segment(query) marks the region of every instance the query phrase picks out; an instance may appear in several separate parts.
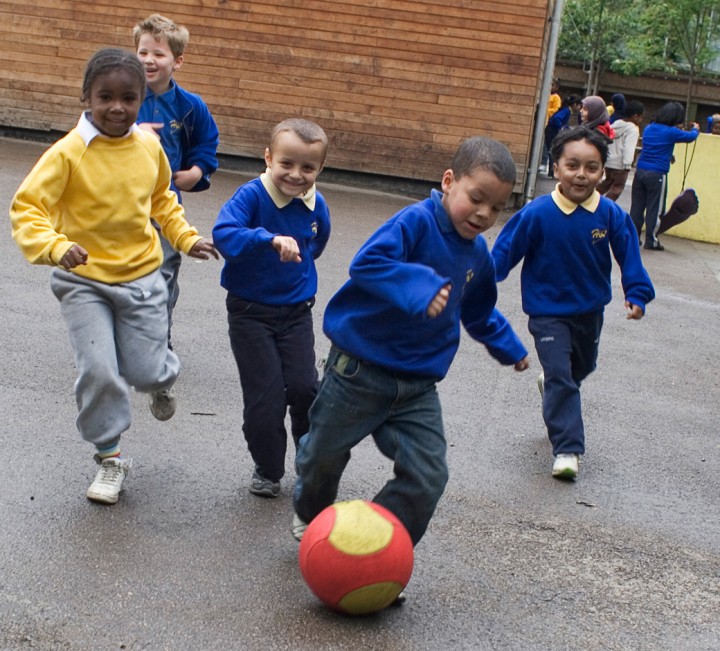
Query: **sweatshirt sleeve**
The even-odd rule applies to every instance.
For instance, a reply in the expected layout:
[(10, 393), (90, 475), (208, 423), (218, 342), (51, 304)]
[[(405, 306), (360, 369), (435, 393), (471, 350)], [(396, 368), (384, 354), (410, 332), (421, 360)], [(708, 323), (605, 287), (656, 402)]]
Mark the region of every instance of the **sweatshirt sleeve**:
[(33, 264), (58, 265), (63, 256), (76, 243), (69, 240), (66, 235), (55, 230), (50, 214), (57, 206), (67, 185), (72, 169), (71, 159), (58, 144), (45, 152), (25, 179), (15, 194), (10, 209), (12, 236), (26, 259)]
[(249, 184), (245, 184), (238, 189), (233, 196), (222, 207), (212, 231), (213, 242), (224, 259), (230, 262), (236, 261), (250, 254), (256, 253), (259, 248), (270, 248), (274, 235), (265, 228), (254, 226), (253, 217), (260, 208), (258, 195), (252, 191)]
[(639, 139), (639, 128), (631, 128), (627, 133), (624, 139), (623, 148), (623, 159), (622, 161), (624, 169), (631, 169), (634, 160), (636, 147)]
[[(358, 252), (352, 261), (349, 270), (351, 279), (367, 292), (375, 295), (387, 303), (413, 316), (426, 319), (428, 306), (444, 285), (453, 283), (451, 278), (441, 276), (430, 266), (408, 260), (407, 253), (414, 249), (416, 241), (422, 238), (422, 233), (401, 219), (395, 218), (383, 224)], [(397, 291), (400, 286), (404, 291)]]
[(210, 177), (218, 168), (217, 151), (219, 140), (219, 134), (217, 126), (207, 106), (199, 96), (195, 96), (194, 109), (194, 119), (189, 138), (190, 147), (183, 155), (183, 169), (188, 169), (197, 164), (204, 174), (199, 181), (191, 188), (190, 192), (204, 191), (210, 187)]
[(309, 242), (309, 249), (313, 259), (317, 259), (321, 255), (325, 248), (329, 239), (331, 230), (330, 214), (326, 203), (323, 198), (318, 204), (316, 208), (317, 224), (317, 235)]
[(510, 219), (502, 229), (493, 246), (491, 253), (495, 264), (496, 274), (496, 280), (499, 282), (507, 278), (510, 272), (523, 258), (528, 250), (530, 219), (526, 216), (527, 211), (524, 207)]
[(527, 356), (528, 352), (506, 318), (495, 306), (497, 295), (497, 289), (492, 274), (492, 265), (489, 265), (488, 273), (482, 275), (483, 280), (476, 283), (472, 291), (463, 301), (461, 309), (461, 322), (471, 337), (484, 345), (492, 357), (504, 365), (514, 364)]
[(632, 304), (639, 306), (644, 313), (647, 304), (655, 298), (655, 291), (650, 278), (642, 263), (637, 233), (630, 217), (625, 211), (618, 207), (612, 214), (610, 243), (613, 254), (621, 270), (621, 282), (626, 300)]
[(160, 224), (162, 233), (174, 249), (187, 254), (197, 241), (202, 239), (197, 230), (186, 222), (184, 209), (178, 202), (177, 194), (170, 189), (171, 169), (167, 157), (158, 143), (157, 147), (159, 160), (157, 181), (152, 196), (152, 216)]

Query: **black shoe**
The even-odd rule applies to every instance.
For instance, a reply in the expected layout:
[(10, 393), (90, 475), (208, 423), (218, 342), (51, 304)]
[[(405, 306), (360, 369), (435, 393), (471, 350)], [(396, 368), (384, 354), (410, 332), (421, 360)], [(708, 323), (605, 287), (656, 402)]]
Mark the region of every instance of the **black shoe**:
[(662, 245), (658, 243), (658, 244), (649, 246), (646, 244), (643, 248), (647, 250), (663, 251), (666, 249)]
[(278, 497), (281, 487), (280, 482), (275, 482), (261, 475), (257, 467), (256, 467), (253, 473), (249, 490), (253, 494), (264, 497), (269, 497), (273, 498)]

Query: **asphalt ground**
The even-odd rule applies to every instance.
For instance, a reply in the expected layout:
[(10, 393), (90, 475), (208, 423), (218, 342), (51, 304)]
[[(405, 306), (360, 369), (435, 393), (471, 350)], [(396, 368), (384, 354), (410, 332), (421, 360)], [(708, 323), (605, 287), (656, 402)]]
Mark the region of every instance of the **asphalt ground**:
[[(664, 236), (665, 252), (642, 252), (658, 294), (641, 322), (626, 321), (618, 274), (613, 275), (615, 295), (606, 312), (598, 369), (582, 386), (588, 448), (576, 484), (551, 479), (551, 452), (541, 418), (535, 354), (526, 374), (501, 367), (464, 334), (453, 368), (439, 387), (444, 409), (451, 478), (427, 534), (418, 547), (406, 605), (360, 619), (335, 614), (320, 604), (304, 584), (297, 565), (297, 543), (290, 537), (292, 458), (278, 500), (258, 498), (247, 491), (252, 465), (241, 435), (242, 399), (228, 338), (219, 263), (184, 260), (173, 340), (184, 367), (177, 385), (179, 413), (165, 424), (151, 418), (144, 395), (133, 395), (134, 423), (123, 439), (123, 450), (136, 461), (117, 506), (91, 504), (84, 495), (95, 471), (91, 450), (74, 428), (73, 357), (58, 306), (48, 287), (49, 268), (29, 266), (11, 240), (9, 224), (0, 245), (5, 267), (0, 313), (2, 345), (0, 459), (0, 649), (104, 650), (461, 649), (714, 650), (720, 648), (720, 470), (718, 342), (720, 338), (720, 247)], [(345, 279), (351, 256), (377, 226), (410, 201), (409, 197), (322, 182), (318, 184), (331, 208), (334, 234), (318, 265), (321, 282), (315, 312), (318, 360), (330, 347), (321, 330), (323, 307)], [(391, 464), (367, 441), (356, 449), (341, 485), (341, 499), (370, 498), (391, 474)], [(185, 196), (189, 220), (208, 236), (221, 206), (248, 176), (220, 171), (208, 192)], [(5, 206), (46, 145), (0, 138), (0, 195)], [(519, 270), (500, 286), (500, 306), (532, 352), (533, 347), (519, 303)], [(550, 191), (552, 182), (540, 178), (536, 194)], [(501, 224), (487, 234), (492, 244)]]

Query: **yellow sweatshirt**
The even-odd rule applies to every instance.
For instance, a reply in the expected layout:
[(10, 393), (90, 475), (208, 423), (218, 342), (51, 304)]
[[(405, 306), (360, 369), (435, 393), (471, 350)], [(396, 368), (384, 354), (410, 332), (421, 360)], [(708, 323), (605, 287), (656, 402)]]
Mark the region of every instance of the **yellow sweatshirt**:
[(76, 242), (88, 252), (87, 264), (75, 267), (72, 271), (78, 275), (109, 284), (128, 282), (151, 273), (161, 265), (163, 258), (159, 236), (150, 220), (151, 216), (160, 224), (163, 234), (175, 249), (187, 253), (201, 237), (185, 220), (184, 211), (170, 187), (171, 169), (158, 139), (152, 134), (135, 127), (124, 137), (114, 138), (102, 135), (83, 114), (77, 127), (47, 150), (20, 186), (10, 208), (13, 237), (26, 258), (33, 264), (57, 265), (65, 254)]

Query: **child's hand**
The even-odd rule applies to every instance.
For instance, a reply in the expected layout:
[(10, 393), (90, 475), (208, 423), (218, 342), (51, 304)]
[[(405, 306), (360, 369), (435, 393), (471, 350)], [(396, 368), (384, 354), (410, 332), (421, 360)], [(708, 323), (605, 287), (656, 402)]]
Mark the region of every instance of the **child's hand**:
[(514, 364), (514, 370), (518, 372), (521, 372), (526, 370), (529, 368), (530, 364), (527, 356), (526, 357), (522, 359)]
[(448, 284), (443, 287), (433, 299), (427, 310), (427, 314), (429, 318), (436, 318), (444, 310), (447, 305), (449, 294), (452, 286)]
[(639, 306), (631, 304), (629, 301), (625, 301), (625, 307), (627, 311), (626, 318), (638, 320), (643, 318), (643, 310)]
[(164, 127), (164, 123), (139, 123), (137, 126), (142, 129), (151, 133), (160, 139), (160, 135), (156, 132)]
[(195, 243), (188, 253), (189, 256), (197, 259), (206, 260), (212, 256), (216, 259), (219, 259), (219, 255), (212, 241), (203, 238)]
[(203, 174), (201, 168), (196, 165), (187, 170), (179, 170), (173, 174), (173, 180), (177, 188), (182, 191), (190, 191), (198, 182), (202, 177)]
[(88, 255), (87, 251), (78, 244), (74, 244), (63, 256), (60, 261), (60, 265), (67, 270), (69, 270), (79, 265), (84, 265), (87, 263)]
[(299, 248), (295, 239), (288, 236), (275, 236), (272, 241), (272, 246), (278, 253), (282, 262), (301, 262), (302, 260), (299, 254)]

